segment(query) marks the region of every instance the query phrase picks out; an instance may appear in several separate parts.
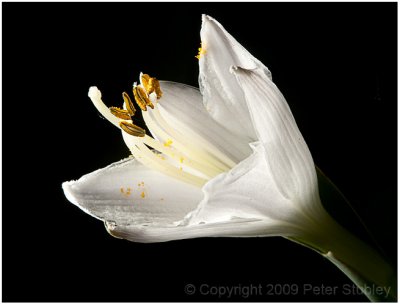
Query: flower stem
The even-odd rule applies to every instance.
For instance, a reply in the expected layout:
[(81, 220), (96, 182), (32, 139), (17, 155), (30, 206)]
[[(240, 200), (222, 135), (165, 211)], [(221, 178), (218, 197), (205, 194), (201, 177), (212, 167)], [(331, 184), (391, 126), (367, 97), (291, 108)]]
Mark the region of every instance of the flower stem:
[(321, 226), (320, 230), (306, 238), (291, 237), (289, 239), (314, 250), (321, 254), (335, 265), (354, 282), (371, 301), (381, 301), (392, 302), (397, 301), (397, 284), (396, 275), (392, 267), (380, 256), (378, 252), (349, 232), (341, 226), (326, 213), (325, 218), (318, 220)]

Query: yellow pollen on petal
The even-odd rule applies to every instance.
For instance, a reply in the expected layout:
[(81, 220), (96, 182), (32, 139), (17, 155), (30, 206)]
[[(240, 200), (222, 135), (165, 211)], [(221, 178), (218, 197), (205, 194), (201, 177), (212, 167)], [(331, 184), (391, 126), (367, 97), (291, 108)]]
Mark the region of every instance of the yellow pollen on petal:
[(170, 147), (173, 143), (174, 142), (170, 139), (168, 139), (168, 140), (164, 142), (164, 146), (166, 147)]
[(180, 161), (179, 159), (180, 163), (183, 163), (184, 159), (184, 157), (180, 157)]
[(156, 154), (156, 156), (162, 160), (166, 160), (166, 159), (163, 155), (159, 154)]
[(123, 186), (122, 188), (121, 186), (120, 190), (121, 194), (125, 195), (126, 196), (130, 196), (131, 194), (131, 189), (129, 186), (126, 190), (126, 192)]
[(199, 61), (201, 57), (201, 56), (207, 53), (206, 52), (206, 51), (203, 45), (203, 44), (202, 42), (200, 48), (198, 48), (198, 55), (195, 56), (195, 59), (196, 57)]

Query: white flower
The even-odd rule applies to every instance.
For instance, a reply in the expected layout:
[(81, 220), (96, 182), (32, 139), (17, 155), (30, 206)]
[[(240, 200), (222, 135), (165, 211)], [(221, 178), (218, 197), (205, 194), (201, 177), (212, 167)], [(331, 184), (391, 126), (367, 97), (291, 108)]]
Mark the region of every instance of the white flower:
[[(201, 32), (202, 48), (199, 53), (201, 91), (185, 85), (169, 82), (160, 82), (162, 97), (157, 100), (155, 93), (147, 94), (154, 105), (154, 109), (144, 106), (143, 117), (154, 138), (134, 136), (122, 130), (123, 138), (135, 157), (127, 159), (63, 185), (64, 190), (68, 199), (93, 216), (106, 221), (110, 233), (133, 241), (152, 242), (203, 236), (255, 236), (278, 235), (291, 236), (301, 231), (313, 230), (311, 220), (320, 210), (316, 175), (312, 158), (285, 100), (271, 79), (271, 75), (267, 68), (250, 54), (211, 17), (203, 16), (203, 23)], [(119, 128), (121, 121), (129, 121), (114, 116), (101, 100), (101, 93), (95, 86), (89, 90), (89, 96), (103, 116)], [(141, 85), (134, 85), (145, 89), (144, 78), (140, 75)], [(129, 97), (124, 94), (125, 105), (131, 105)], [(158, 153), (149, 150), (146, 145), (155, 149)]]
[[(64, 182), (63, 188), (67, 198), (87, 213), (105, 222), (107, 230), (114, 236), (138, 242), (154, 242), (210, 236), (248, 237), (253, 236), (285, 236), (315, 248), (335, 262), (345, 262), (352, 270), (363, 271), (362, 275), (369, 279), (373, 273), (376, 281), (383, 284), (389, 271), (376, 254), (341, 228), (324, 210), (320, 201), (315, 167), (309, 150), (298, 128), (286, 101), (272, 80), (270, 71), (246, 50), (216, 21), (210, 17), (204, 15), (201, 33), (202, 47), (199, 53), (200, 74), (199, 78), (200, 90), (185, 85), (163, 81), (159, 83), (147, 75), (140, 74), (141, 85), (134, 85), (135, 99), (143, 110), (143, 117), (153, 137), (146, 135), (144, 130), (131, 123), (129, 116), (134, 115), (133, 105), (128, 96), (124, 95), (124, 110), (115, 110), (124, 114), (114, 116), (101, 100), (101, 92), (95, 87), (90, 88), (89, 95), (94, 104), (104, 117), (123, 130), (121, 135), (134, 156), (82, 177), (78, 181)], [(362, 251), (365, 255), (355, 260), (350, 258), (354, 253)], [(379, 264), (368, 264), (371, 260)], [(366, 264), (370, 269), (364, 272)]]

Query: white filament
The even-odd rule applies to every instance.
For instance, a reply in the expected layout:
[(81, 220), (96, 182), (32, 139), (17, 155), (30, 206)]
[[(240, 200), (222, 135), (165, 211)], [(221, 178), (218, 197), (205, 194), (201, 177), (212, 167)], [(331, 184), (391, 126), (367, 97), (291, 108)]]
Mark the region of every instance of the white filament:
[[(141, 163), (150, 168), (163, 173), (172, 177), (199, 187), (202, 187), (208, 180), (225, 171), (230, 169), (234, 165), (228, 157), (220, 156), (216, 157), (211, 154), (207, 153), (207, 149), (199, 149), (199, 145), (195, 148), (191, 148), (190, 139), (185, 139), (182, 135), (177, 132), (163, 119), (156, 106), (155, 111), (151, 111), (153, 115), (143, 111), (143, 116), (150, 129), (162, 137), (173, 141), (173, 147), (169, 147), (147, 135), (143, 137), (135, 137), (124, 132), (122, 132), (124, 140), (134, 157)], [(101, 91), (96, 87), (90, 87), (88, 95), (96, 108), (105, 118), (117, 127), (120, 128), (119, 124), (122, 120), (112, 115), (108, 108), (101, 99)], [(174, 162), (155, 153), (146, 146), (151, 147), (163, 154), (176, 161)], [(178, 165), (184, 162), (184, 167)]]

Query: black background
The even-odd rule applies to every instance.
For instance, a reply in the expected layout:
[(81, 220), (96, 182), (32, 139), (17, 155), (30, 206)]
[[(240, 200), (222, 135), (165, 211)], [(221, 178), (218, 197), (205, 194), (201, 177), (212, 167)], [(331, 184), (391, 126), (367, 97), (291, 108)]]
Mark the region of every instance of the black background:
[(344, 295), (339, 288), (337, 295), (308, 294), (242, 297), (238, 294), (234, 298), (185, 294), (184, 288), (186, 284), (224, 286), (281, 284), (341, 286), (352, 283), (332, 265), (317, 254), (281, 238), (219, 239), (206, 238), (157, 244), (138, 244), (112, 238), (104, 229), (101, 222), (85, 214), (66, 200), (61, 189), (61, 184), (128, 156), (129, 152), (123, 142), (119, 131), (98, 115), (87, 96), (88, 88), (93, 84), (101, 88), (105, 102), (111, 106), (121, 104), (121, 92), (129, 89), (141, 71), (165, 79), (197, 86), (198, 64), (196, 58), (202, 12), (213, 16), (244, 46), (271, 69), (275, 82), (286, 97), (317, 164), (339, 187), (352, 203), (392, 263), (396, 263), (397, 187), (397, 3), (353, 3), (119, 3), (68, 3), (50, 4), (3, 3), (3, 301), (351, 301), (367, 300), (361, 295)]

